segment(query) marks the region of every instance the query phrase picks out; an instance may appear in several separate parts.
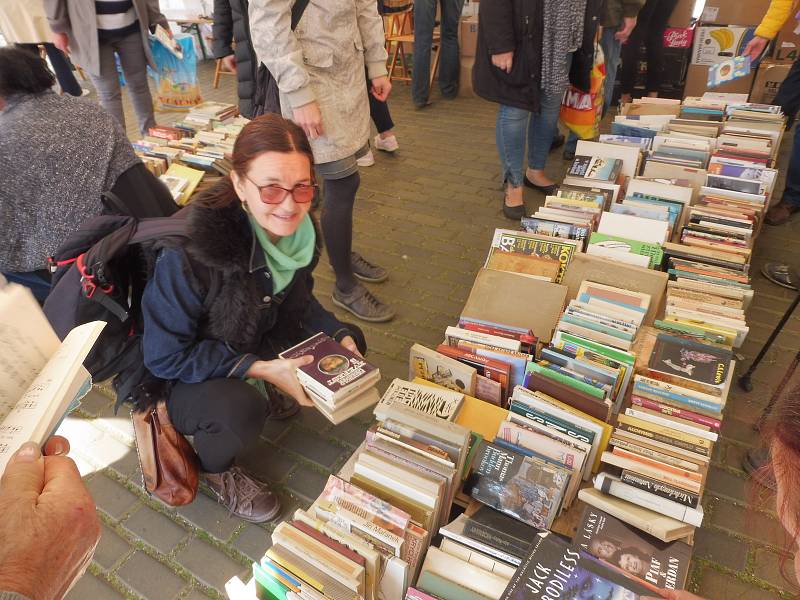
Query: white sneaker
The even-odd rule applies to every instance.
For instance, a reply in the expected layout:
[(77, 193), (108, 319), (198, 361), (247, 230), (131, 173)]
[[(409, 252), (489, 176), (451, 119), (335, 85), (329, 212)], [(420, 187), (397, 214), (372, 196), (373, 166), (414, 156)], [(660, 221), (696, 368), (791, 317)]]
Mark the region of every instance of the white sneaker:
[(363, 157), (357, 158), (357, 162), (358, 166), (362, 167), (366, 167), (373, 166), (375, 163), (374, 155), (370, 149)]
[(91, 94), (91, 90), (86, 88), (82, 88), (82, 91), (81, 96), (84, 97)]
[(387, 152), (394, 152), (399, 149), (399, 144), (395, 136), (392, 135), (384, 139), (379, 135), (375, 135), (374, 142), (374, 146), (379, 150)]

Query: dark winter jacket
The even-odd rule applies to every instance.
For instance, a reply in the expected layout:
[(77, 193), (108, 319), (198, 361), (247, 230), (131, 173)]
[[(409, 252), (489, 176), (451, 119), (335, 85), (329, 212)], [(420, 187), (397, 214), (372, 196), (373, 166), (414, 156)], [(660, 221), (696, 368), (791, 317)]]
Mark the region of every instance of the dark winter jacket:
[[(252, 99), (255, 91), (257, 70), (258, 66), (251, 41), (248, 12), (248, 0), (214, 0), (213, 41), (212, 45), (213, 53), (216, 58), (222, 58), (232, 54), (236, 56), (239, 105), (240, 113), (249, 118), (253, 118), (252, 109)], [(237, 42), (234, 49), (232, 44), (233, 41)]]
[[(543, 0), (494, 0), (479, 3), (479, 28), (475, 62), (473, 69), (473, 89), (478, 96), (490, 101), (531, 111), (538, 111), (540, 94), (543, 12)], [(491, 56), (505, 52), (514, 51), (511, 74), (492, 65)]]
[(591, 73), (594, 64), (595, 42), (597, 38), (597, 34), (607, 3), (615, 0), (587, 0), (582, 46), (575, 51), (573, 55), (570, 72), (570, 84), (587, 93), (591, 90)]
[(262, 250), (250, 227), (249, 220), (238, 201), (222, 208), (211, 208), (200, 203), (191, 204), (184, 214), (188, 221), (188, 242), (161, 250), (152, 277), (145, 290), (142, 305), (144, 320), (143, 351), (146, 368), (156, 377), (188, 383), (202, 382), (214, 378), (242, 378), (256, 359), (274, 359), (279, 352), (321, 331), (339, 340), (350, 334), (362, 351), (366, 350), (363, 335), (358, 327), (342, 323), (313, 296), (313, 271), (319, 260), (320, 246), (319, 235), (312, 263), (297, 271), (291, 283), (280, 294), (274, 295), (271, 276)]
[(623, 25), (623, 18), (637, 17), (640, 11), (645, 4), (645, 0), (606, 0), (605, 7), (602, 20), (600, 24), (604, 27), (612, 27), (617, 28)]

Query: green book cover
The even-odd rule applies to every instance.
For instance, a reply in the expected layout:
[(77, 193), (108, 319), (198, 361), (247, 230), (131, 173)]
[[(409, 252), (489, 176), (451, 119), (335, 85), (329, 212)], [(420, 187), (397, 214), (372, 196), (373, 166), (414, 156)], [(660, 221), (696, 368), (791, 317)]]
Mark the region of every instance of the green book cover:
[(606, 396), (605, 392), (591, 385), (568, 376), (533, 362), (529, 362), (526, 371), (529, 372), (534, 372), (546, 377), (554, 380), (597, 398), (602, 401)]
[(257, 587), (261, 587), (262, 591), (266, 592), (266, 595), (258, 595), (259, 598), (266, 598), (278, 600), (287, 600), (287, 594), (288, 588), (276, 580), (257, 563), (253, 563), (253, 574), (257, 584)]
[(657, 244), (642, 242), (618, 236), (594, 232), (590, 235), (589, 245), (597, 245), (611, 249), (617, 249), (621, 251), (649, 257), (649, 268), (654, 268), (662, 263), (664, 255), (663, 248)]
[(569, 323), (606, 334), (622, 340), (631, 341), (633, 340), (633, 334), (603, 324), (589, 319), (585, 319), (575, 315), (569, 314), (565, 314), (561, 317), (564, 322)]
[(434, 596), (442, 600), (489, 600), (489, 598), (459, 585), (451, 581), (429, 571), (421, 573), (416, 587), (422, 591)]
[(560, 332), (560, 340), (565, 343), (567, 348), (572, 345), (588, 349), (618, 362), (628, 365), (633, 366), (635, 362), (635, 355), (629, 352), (624, 351), (565, 332)]

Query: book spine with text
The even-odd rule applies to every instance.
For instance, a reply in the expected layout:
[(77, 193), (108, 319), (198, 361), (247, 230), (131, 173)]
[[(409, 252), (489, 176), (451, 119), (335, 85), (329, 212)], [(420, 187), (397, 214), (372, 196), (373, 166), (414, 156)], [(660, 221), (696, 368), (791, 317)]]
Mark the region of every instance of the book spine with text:
[(619, 480), (628, 485), (659, 496), (691, 508), (697, 508), (699, 504), (699, 495), (658, 481), (654, 479), (632, 472), (628, 470), (623, 470)]
[(653, 400), (639, 396), (633, 395), (631, 399), (632, 404), (670, 416), (686, 420), (709, 427), (713, 430), (719, 432), (721, 428), (721, 421), (717, 419), (691, 411), (663, 404)]
[(658, 513), (697, 527), (702, 526), (703, 514), (702, 508), (694, 509), (679, 504), (625, 484), (605, 473), (600, 473), (595, 480), (595, 488), (605, 493), (630, 502)]

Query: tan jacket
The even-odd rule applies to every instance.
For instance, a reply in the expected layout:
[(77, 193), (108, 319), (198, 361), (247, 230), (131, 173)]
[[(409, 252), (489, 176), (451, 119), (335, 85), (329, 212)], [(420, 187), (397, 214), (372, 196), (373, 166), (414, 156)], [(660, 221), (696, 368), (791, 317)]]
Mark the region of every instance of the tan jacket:
[(0, 32), (8, 44), (25, 43), (37, 44), (52, 41), (52, 35), (41, 0), (0, 0)]
[[(69, 38), (69, 44), (72, 61), (93, 75), (100, 76), (100, 69), (95, 4), (93, 0), (43, 0), (45, 9), (52, 31), (56, 33), (66, 33)], [(168, 29), (167, 19), (160, 11), (159, 0), (132, 0), (139, 21), (142, 41), (147, 59), (151, 67), (155, 68), (149, 46), (148, 37), (149, 27), (159, 24)]]
[(365, 66), (371, 79), (387, 74), (383, 24), (375, 0), (310, 0), (294, 32), (290, 26), (290, 14), (293, 0), (250, 0), (249, 7), (251, 40), (259, 61), (267, 67), (276, 79), (280, 92), (283, 117), (292, 118), (294, 109), (314, 101), (318, 101), (322, 114), (324, 135), (311, 141), (315, 162), (319, 164), (340, 160), (351, 156), (367, 143), (370, 131)]

